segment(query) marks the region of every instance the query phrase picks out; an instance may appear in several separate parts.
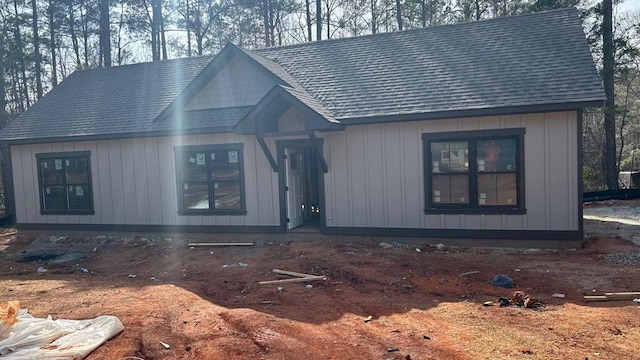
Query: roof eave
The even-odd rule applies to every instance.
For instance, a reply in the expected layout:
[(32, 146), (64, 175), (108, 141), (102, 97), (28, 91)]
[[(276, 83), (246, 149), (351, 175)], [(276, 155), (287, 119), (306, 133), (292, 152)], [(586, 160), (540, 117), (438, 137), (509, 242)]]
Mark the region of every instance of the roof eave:
[(574, 111), (580, 109), (596, 107), (604, 107), (604, 99), (598, 99), (596, 100), (590, 100), (574, 102), (553, 104), (546, 104), (526, 105), (506, 107), (486, 108), (443, 111), (430, 112), (429, 111), (399, 114), (394, 114), (376, 115), (357, 117), (348, 117), (338, 118), (339, 121), (346, 126), (351, 125), (382, 123), (405, 121), (436, 120), (445, 119), (493, 116), (515, 115), (520, 114), (543, 113), (566, 111)]
[(28, 138), (0, 139), (0, 144), (13, 145), (39, 144), (46, 143), (55, 143), (85, 141), (116, 140), (138, 138), (163, 137), (172, 136), (193, 135), (207, 133), (207, 134), (226, 133), (232, 132), (231, 127), (199, 127), (195, 128), (176, 130), (142, 131), (125, 133), (91, 134), (67, 136)]

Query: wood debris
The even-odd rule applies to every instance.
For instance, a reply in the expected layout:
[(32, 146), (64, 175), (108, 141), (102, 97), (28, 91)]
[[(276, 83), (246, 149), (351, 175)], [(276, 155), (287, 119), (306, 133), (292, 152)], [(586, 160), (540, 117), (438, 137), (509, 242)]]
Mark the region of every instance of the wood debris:
[(583, 296), (583, 299), (588, 302), (604, 301), (621, 300), (632, 300), (636, 298), (640, 297), (640, 292), (609, 292), (599, 295), (587, 295)]
[(305, 282), (319, 280), (324, 280), (327, 278), (324, 276), (319, 276), (301, 273), (276, 269), (271, 270), (275, 273), (285, 275), (293, 276), (294, 278), (275, 280), (266, 281), (262, 281), (257, 284), (261, 285), (276, 284), (290, 283), (301, 282)]
[(252, 242), (241, 242), (243, 243), (237, 242), (238, 243), (232, 242), (228, 242), (226, 243), (188, 243), (189, 248), (190, 247), (201, 246), (252, 246), (255, 244)]

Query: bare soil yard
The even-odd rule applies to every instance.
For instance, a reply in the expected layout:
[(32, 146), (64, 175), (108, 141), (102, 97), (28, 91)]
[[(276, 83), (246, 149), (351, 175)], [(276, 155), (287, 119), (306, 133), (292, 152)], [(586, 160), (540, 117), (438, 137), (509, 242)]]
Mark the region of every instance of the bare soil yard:
[[(586, 230), (598, 235), (587, 239), (584, 248), (556, 250), (464, 248), (394, 243), (392, 239), (333, 237), (299, 234), (299, 238), (310, 237), (312, 241), (294, 241), (292, 236), (217, 236), (97, 234), (55, 236), (29, 233), (0, 237), (0, 300), (20, 300), (33, 316), (73, 319), (91, 318), (105, 314), (118, 316), (126, 329), (92, 353), (87, 359), (513, 359), (640, 359), (640, 304), (630, 301), (584, 302), (581, 295), (605, 292), (640, 291), (640, 266), (631, 260), (639, 248), (618, 235), (616, 223), (586, 220)], [(271, 272), (273, 268), (326, 276), (326, 281), (259, 286), (258, 281), (288, 278)], [(499, 297), (509, 297), (514, 290), (521, 290), (539, 301), (538, 308), (499, 307)], [(256, 241), (255, 247), (189, 248), (188, 241)], [(512, 290), (490, 285), (496, 274), (508, 274), (516, 283)], [(625, 224), (624, 234), (640, 233), (640, 226)], [(38, 275), (37, 268), (44, 267), (49, 271)], [(552, 297), (556, 293), (566, 294), (564, 298)], [(629, 262), (614, 261), (628, 256)], [(160, 341), (170, 345), (167, 350)]]

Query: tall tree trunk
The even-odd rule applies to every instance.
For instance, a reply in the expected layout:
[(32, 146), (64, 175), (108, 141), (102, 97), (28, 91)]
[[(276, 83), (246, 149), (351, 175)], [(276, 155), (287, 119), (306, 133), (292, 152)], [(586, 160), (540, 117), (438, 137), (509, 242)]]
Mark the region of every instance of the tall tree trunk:
[(377, 0), (370, 0), (371, 12), (371, 28), (372, 34), (376, 34), (378, 30), (377, 25), (378, 18), (377, 13)]
[[(48, 5), (48, 12), (50, 36), (49, 43), (50, 41), (51, 64), (51, 68), (52, 86), (56, 86), (58, 81), (57, 78), (56, 47), (55, 36), (56, 30), (54, 13), (55, 13), (54, 5), (53, 4), (53, 0), (49, 0)], [(72, 38), (74, 41), (74, 50), (76, 57), (77, 65), (80, 65), (80, 61), (78, 49), (77, 38), (74, 30), (72, 26), (70, 30), (72, 33)]]
[[(5, 74), (4, 58), (5, 56), (5, 47), (0, 45), (0, 129), (6, 125), (8, 121), (8, 115), (6, 111), (6, 103), (7, 105), (6, 96), (6, 86), (4, 74)], [(5, 44), (7, 39), (5, 27), (2, 25), (2, 33), (0, 33), (0, 43)]]
[(21, 91), (20, 78), (19, 62), (18, 58), (14, 58), (14, 64), (13, 71), (11, 75), (11, 79), (12, 83), (9, 88), (12, 89), (12, 94), (15, 105), (14, 108), (18, 108), (17, 109), (19, 113), (24, 112), (25, 108), (22, 90)]
[(326, 5), (326, 14), (325, 12), (326, 18), (326, 39), (330, 39), (331, 37), (330, 25), (331, 17), (331, 13), (330, 2), (331, 1), (327, 0)]
[(475, 0), (475, 20), (478, 21), (481, 19), (481, 13), (480, 4), (480, 0)]
[(270, 39), (271, 39), (269, 31), (269, 0), (262, 0), (262, 14), (263, 18), (264, 34), (265, 47), (267, 47), (271, 46)]
[(167, 61), (168, 57), (167, 46), (165, 32), (164, 23), (164, 19), (162, 15), (160, 15), (160, 24), (159, 28), (160, 32), (161, 47), (162, 53), (162, 59)]
[(102, 58), (102, 63), (104, 67), (111, 67), (112, 64), (111, 59), (111, 44), (110, 19), (109, 12), (110, 8), (109, 4), (109, 0), (100, 0), (100, 47)]
[(322, 37), (322, 0), (316, 0), (316, 33), (317, 41), (320, 41)]
[(160, 26), (159, 26), (161, 14), (160, 7), (161, 6), (160, 1), (162, 0), (152, 0), (152, 10), (151, 33), (152, 59), (156, 61), (160, 60), (160, 38), (159, 34)]
[(36, 0), (31, 0), (32, 12), (33, 41), (34, 53), (35, 78), (36, 84), (36, 91), (37, 99), (39, 99), (43, 96), (42, 75), (42, 71), (41, 66), (42, 64), (40, 50), (40, 44), (38, 24), (38, 15), (37, 11)]
[(312, 0), (305, 0), (306, 9), (306, 13), (307, 31), (308, 41), (311, 42), (312, 40), (312, 24), (310, 8), (310, 1)]
[(21, 91), (26, 104), (26, 108), (30, 107), (30, 102), (29, 97), (28, 88), (24, 55), (23, 46), (21, 39), (18, 8), (17, 5), (17, 0), (14, 0), (14, 8), (16, 16), (14, 21), (15, 29), (15, 34), (16, 48), (18, 52), (19, 59), (16, 59), (20, 67), (20, 73), (22, 78), (22, 82)]
[(186, 0), (186, 21), (185, 21), (187, 33), (187, 56), (190, 57), (192, 56), (191, 37), (191, 19), (190, 8), (190, 4), (189, 0)]
[(426, 1), (428, 0), (421, 0), (421, 23), (423, 28), (427, 26), (426, 15), (427, 11), (426, 10)]
[(603, 47), (603, 76), (605, 91), (607, 99), (605, 105), (605, 117), (604, 121), (605, 133), (604, 166), (607, 188), (611, 190), (618, 188), (618, 177), (616, 161), (615, 114), (614, 87), (614, 52), (613, 37), (612, 14), (612, 0), (603, 0), (603, 21), (602, 25)]
[[(69, 14), (68, 22), (69, 26), (69, 31), (71, 36), (73, 49), (76, 60), (76, 64), (78, 67), (82, 65), (82, 62), (80, 56), (78, 40), (77, 35), (75, 29), (75, 15), (74, 17), (75, 12), (71, 3), (70, 3), (68, 8)], [(49, 10), (50, 8), (49, 14), (50, 24), (53, 24), (54, 13), (53, 8), (52, 0), (49, 0)]]
[(398, 26), (398, 28), (401, 32), (403, 29), (402, 10), (402, 9), (400, 0), (396, 0), (396, 14)]
[(84, 53), (84, 67), (87, 68), (89, 67), (89, 41), (88, 20), (88, 16), (83, 12), (83, 8), (84, 2), (81, 3), (80, 11), (82, 30), (83, 43)]

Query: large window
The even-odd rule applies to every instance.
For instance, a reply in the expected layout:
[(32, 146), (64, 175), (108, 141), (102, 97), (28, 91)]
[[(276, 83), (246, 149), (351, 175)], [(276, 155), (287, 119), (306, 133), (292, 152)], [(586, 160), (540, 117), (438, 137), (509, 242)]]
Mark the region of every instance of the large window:
[(425, 179), (426, 205), (425, 212), (454, 213), (476, 212), (485, 213), (524, 212), (523, 163), (524, 129), (502, 129), (462, 132), (440, 133), (423, 133), (423, 140), (425, 164)]
[(242, 144), (223, 144), (219, 145), (175, 147), (178, 187), (178, 193), (179, 213), (184, 215), (193, 214), (242, 214), (246, 213), (245, 207)]
[(42, 214), (93, 214), (93, 209), (90, 164), (90, 152), (68, 152), (66, 153), (55, 153), (37, 154), (36, 158), (38, 165), (38, 170), (41, 210)]

